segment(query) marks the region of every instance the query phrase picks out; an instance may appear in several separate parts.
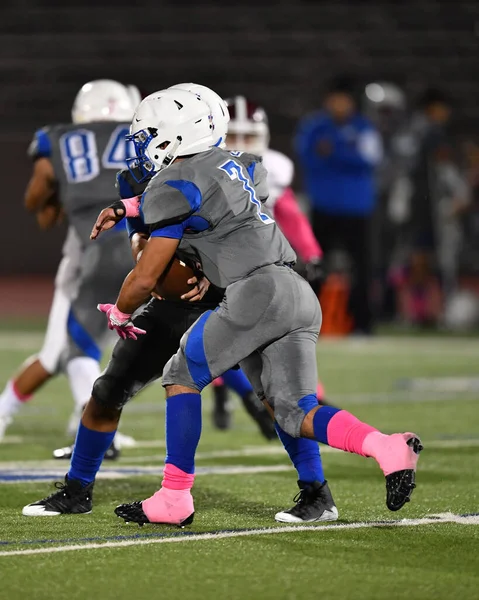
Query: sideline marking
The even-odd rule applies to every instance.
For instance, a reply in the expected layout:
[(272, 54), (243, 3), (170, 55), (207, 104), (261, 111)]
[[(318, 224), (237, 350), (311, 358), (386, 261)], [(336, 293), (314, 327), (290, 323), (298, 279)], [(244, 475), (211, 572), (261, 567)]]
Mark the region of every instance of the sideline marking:
[(229, 531), (223, 531), (212, 533), (186, 534), (152, 539), (139, 539), (99, 543), (77, 544), (46, 548), (4, 551), (0, 551), (0, 557), (26, 555), (57, 553), (72, 551), (108, 548), (116, 548), (165, 543), (177, 543), (253, 536), (300, 532), (334, 531), (381, 527), (406, 527), (446, 523), (455, 523), (465, 525), (479, 525), (479, 514), (457, 515), (450, 513), (440, 513), (426, 518), (406, 519), (395, 521), (358, 522), (345, 524), (312, 526), (312, 525), (276, 527), (272, 528)]

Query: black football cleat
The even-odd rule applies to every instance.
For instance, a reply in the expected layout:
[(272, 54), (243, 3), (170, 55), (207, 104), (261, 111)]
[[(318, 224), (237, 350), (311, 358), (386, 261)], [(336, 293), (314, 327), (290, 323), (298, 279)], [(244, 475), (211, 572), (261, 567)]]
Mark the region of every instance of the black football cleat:
[(279, 522), (288, 523), (300, 523), (326, 521), (336, 521), (338, 518), (338, 512), (331, 494), (327, 481), (322, 484), (318, 481), (309, 483), (298, 481), (300, 491), (294, 499), (296, 505), (290, 509), (280, 512), (275, 515), (275, 520)]
[(264, 405), (258, 398), (253, 391), (242, 398), (243, 405), (248, 413), (256, 422), (263, 436), (269, 441), (277, 439), (277, 436), (273, 419)]
[[(114, 511), (117, 516), (124, 519), (126, 523), (133, 522), (138, 523), (141, 528), (144, 524), (151, 523), (142, 508), (142, 501), (135, 501), (135, 502), (124, 504), (117, 506)], [(193, 523), (194, 517), (194, 512), (176, 526), (182, 528)]]
[(57, 482), (54, 484), (58, 491), (43, 499), (25, 506), (21, 513), (26, 516), (57, 516), (63, 514), (89, 514), (92, 510), (92, 495), (94, 483), (93, 482), (84, 487), (79, 481), (70, 479), (65, 475), (65, 483)]
[(213, 386), (213, 405), (212, 420), (214, 428), (221, 430), (226, 430), (231, 428), (231, 412), (229, 408), (228, 388), (223, 384)]
[[(409, 501), (413, 491), (416, 487), (415, 480), (415, 469), (406, 469), (394, 472), (386, 476), (386, 503), (389, 510), (394, 511), (398, 511)], [(419, 438), (413, 437), (406, 442), (418, 456), (423, 449), (423, 446)]]
[[(53, 455), (54, 458), (60, 460), (70, 460), (73, 453), (74, 445), (72, 445), (54, 450)], [(113, 442), (107, 450), (104, 456), (104, 460), (117, 460), (120, 456), (120, 450), (115, 444), (115, 442)]]

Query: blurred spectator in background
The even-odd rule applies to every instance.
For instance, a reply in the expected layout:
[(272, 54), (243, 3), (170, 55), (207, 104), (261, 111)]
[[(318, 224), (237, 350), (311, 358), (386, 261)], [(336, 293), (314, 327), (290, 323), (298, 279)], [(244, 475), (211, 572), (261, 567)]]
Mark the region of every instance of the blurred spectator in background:
[(384, 156), (376, 171), (376, 183), (378, 199), (372, 226), (372, 260), (374, 277), (373, 296), (375, 314), (382, 320), (392, 320), (396, 313), (396, 292), (390, 281), (389, 273), (392, 265), (404, 260), (405, 234), (405, 225), (410, 215), (410, 205), (412, 186), (409, 175), (411, 157), (415, 151), (415, 142), (408, 130), (410, 122), (408, 117), (406, 96), (402, 89), (392, 82), (371, 82), (365, 86), (362, 104), (365, 115), (371, 120), (378, 130), (382, 138)]
[(424, 92), (415, 115), (413, 115), (407, 136), (411, 147), (408, 170), (411, 189), (409, 205), (405, 210), (408, 233), (408, 256), (403, 268), (395, 273), (393, 279), (397, 287), (400, 309), (405, 320), (418, 324), (433, 325), (440, 321), (445, 295), (450, 296), (456, 288), (458, 258), (461, 240), (461, 233), (459, 217), (469, 204), (467, 179), (456, 164), (451, 140), (447, 128), (451, 115), (451, 102), (445, 93), (440, 90), (430, 88)]
[(295, 148), (302, 171), (305, 191), (311, 203), (313, 228), (316, 236), (321, 242), (326, 260), (334, 249), (342, 248), (348, 252), (352, 261), (352, 287), (349, 306), (354, 319), (354, 328), (357, 333), (370, 334), (372, 329), (372, 318), (370, 302), (370, 223), (375, 206), (374, 169), (382, 159), (382, 147), (380, 138), (372, 123), (358, 112), (352, 82), (344, 78), (333, 82), (326, 95), (323, 110), (307, 116), (300, 121), (295, 139)]

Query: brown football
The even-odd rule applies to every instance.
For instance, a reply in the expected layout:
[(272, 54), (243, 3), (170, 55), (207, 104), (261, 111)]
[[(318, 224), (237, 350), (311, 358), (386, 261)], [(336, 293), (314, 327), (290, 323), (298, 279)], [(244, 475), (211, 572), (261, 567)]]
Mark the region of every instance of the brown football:
[(168, 300), (178, 300), (184, 294), (190, 291), (194, 286), (187, 283), (189, 279), (195, 276), (194, 271), (182, 261), (175, 257), (170, 262), (160, 278), (158, 280), (155, 290), (156, 293), (161, 297)]

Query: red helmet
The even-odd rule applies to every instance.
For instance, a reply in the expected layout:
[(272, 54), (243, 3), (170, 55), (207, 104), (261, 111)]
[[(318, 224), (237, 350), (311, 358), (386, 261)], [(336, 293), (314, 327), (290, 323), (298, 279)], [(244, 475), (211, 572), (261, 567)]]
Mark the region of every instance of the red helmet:
[(268, 147), (270, 134), (269, 133), (268, 120), (264, 109), (246, 99), (241, 95), (225, 100), (230, 114), (230, 121), (228, 127), (228, 136), (226, 141), (228, 149), (249, 152), (262, 155)]

